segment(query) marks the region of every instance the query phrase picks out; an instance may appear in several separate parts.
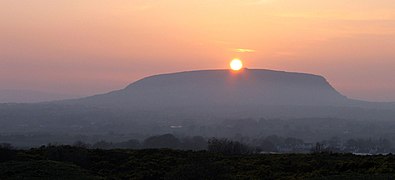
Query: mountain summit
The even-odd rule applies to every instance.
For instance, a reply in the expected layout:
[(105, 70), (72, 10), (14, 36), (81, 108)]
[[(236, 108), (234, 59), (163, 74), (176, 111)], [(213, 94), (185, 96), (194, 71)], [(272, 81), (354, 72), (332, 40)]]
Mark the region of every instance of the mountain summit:
[(321, 105), (328, 106), (344, 104), (348, 99), (338, 92), (321, 76), (309, 74), (278, 71), (257, 69), (244, 69), (238, 72), (228, 70), (203, 70), (156, 75), (144, 78), (131, 84), (124, 89), (100, 95), (93, 96), (77, 100), (76, 102), (87, 105), (111, 107), (134, 108), (183, 107), (187, 106), (199, 108), (201, 106), (210, 106), (266, 105)]

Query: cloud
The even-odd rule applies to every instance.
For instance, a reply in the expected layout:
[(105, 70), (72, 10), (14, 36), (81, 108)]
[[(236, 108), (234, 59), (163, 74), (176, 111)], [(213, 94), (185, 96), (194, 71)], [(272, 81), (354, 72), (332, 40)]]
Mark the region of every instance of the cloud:
[(256, 51), (257, 50), (249, 49), (244, 49), (240, 48), (238, 49), (234, 49), (235, 52), (244, 53), (252, 53)]

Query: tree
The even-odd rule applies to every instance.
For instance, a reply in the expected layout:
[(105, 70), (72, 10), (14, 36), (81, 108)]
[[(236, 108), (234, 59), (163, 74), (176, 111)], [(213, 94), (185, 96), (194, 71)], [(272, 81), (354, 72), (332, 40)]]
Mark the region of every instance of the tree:
[(258, 148), (259, 147), (262, 151), (271, 152), (276, 152), (277, 150), (277, 149), (274, 143), (265, 139), (261, 139), (263, 140), (260, 140)]
[(207, 142), (203, 137), (199, 136), (195, 136), (191, 138), (188, 137), (183, 139), (182, 140), (182, 147), (180, 148), (187, 150), (206, 150), (207, 148)]
[(315, 146), (311, 151), (314, 153), (320, 153), (324, 152), (324, 145), (317, 142)]
[(0, 146), (0, 162), (1, 162), (13, 159), (16, 155), (16, 151), (14, 151), (14, 147), (11, 144), (7, 143), (1, 143)]
[(167, 148), (176, 149), (180, 147), (180, 141), (174, 135), (170, 134), (165, 134), (163, 135), (157, 136), (153, 136), (148, 138), (144, 140), (143, 145), (144, 148), (154, 148), (152, 149)]
[(208, 141), (208, 151), (217, 153), (232, 154), (250, 154), (254, 151), (250, 147), (237, 141), (232, 141), (225, 138), (222, 139), (212, 138)]
[(73, 143), (74, 148), (75, 147), (84, 148), (89, 148), (90, 146), (91, 145), (82, 141), (77, 141)]
[(138, 149), (142, 146), (141, 145), (139, 141), (135, 139), (132, 139), (125, 142), (122, 142), (114, 144), (115, 148), (119, 148), (132, 149)]
[(91, 146), (93, 147), (91, 148), (102, 149), (109, 149), (113, 148), (113, 144), (105, 141), (104, 140), (100, 140), (102, 141), (97, 142)]

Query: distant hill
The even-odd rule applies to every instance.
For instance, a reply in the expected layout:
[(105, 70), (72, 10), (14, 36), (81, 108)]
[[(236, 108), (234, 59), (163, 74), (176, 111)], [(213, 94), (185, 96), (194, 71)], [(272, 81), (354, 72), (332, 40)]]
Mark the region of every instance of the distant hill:
[(144, 78), (129, 85), (123, 89), (104, 94), (97, 95), (84, 98), (57, 102), (58, 104), (78, 105), (130, 111), (140, 111), (159, 112), (165, 114), (195, 116), (238, 117), (345, 117), (360, 117), (364, 113), (354, 113), (359, 111), (368, 112), (362, 109), (395, 111), (395, 103), (368, 102), (350, 99), (340, 93), (322, 76), (310, 74), (259, 69), (244, 69), (238, 73), (228, 70), (206, 70), (182, 72), (156, 75)]
[(0, 89), (0, 103), (35, 103), (39, 102), (52, 101), (66, 99), (75, 98), (76, 96), (64, 94), (53, 93), (38, 91), (31, 90), (11, 89)]

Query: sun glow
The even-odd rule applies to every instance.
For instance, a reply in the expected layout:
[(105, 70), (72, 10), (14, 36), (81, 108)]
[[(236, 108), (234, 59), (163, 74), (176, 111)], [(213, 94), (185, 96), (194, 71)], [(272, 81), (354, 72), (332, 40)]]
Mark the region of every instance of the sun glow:
[(238, 71), (243, 68), (243, 64), (241, 60), (237, 59), (233, 59), (230, 63), (230, 68), (235, 71)]

